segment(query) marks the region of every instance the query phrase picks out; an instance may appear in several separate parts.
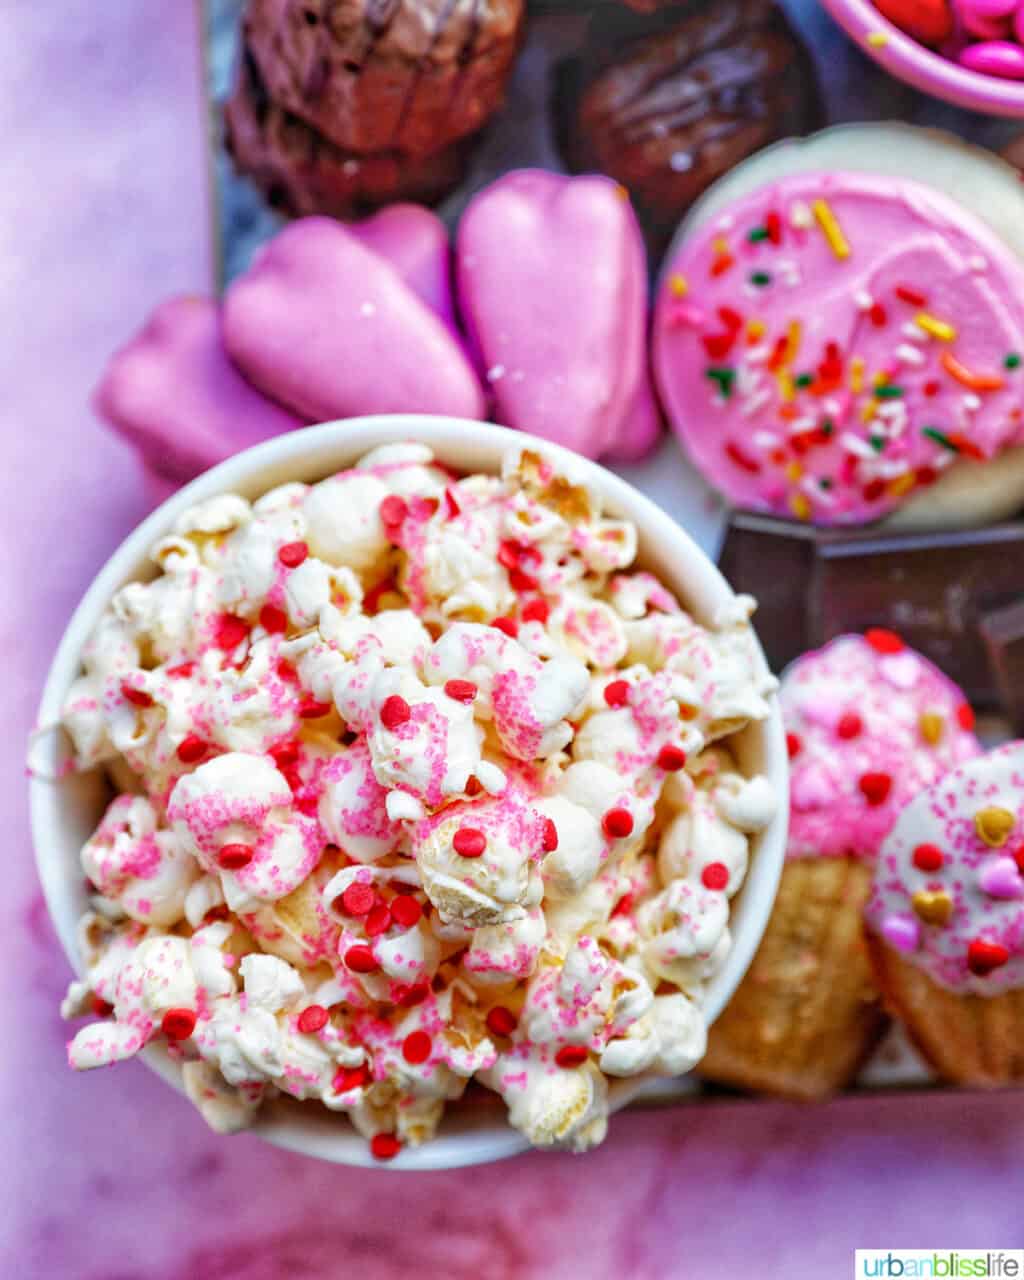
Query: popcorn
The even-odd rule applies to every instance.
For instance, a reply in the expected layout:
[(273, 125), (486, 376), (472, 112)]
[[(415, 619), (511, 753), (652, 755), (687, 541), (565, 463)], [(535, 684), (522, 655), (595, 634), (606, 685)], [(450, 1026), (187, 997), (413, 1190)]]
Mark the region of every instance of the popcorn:
[(345, 1114), (381, 1160), (428, 1138), (472, 1078), (501, 1094), (513, 1123), (535, 1145), (593, 1146), (607, 1131), (609, 1077), (688, 1071), (704, 1051), (703, 989), (728, 955), (730, 899), (745, 878), (750, 837), (771, 822), (776, 800), (766, 779), (745, 775), (728, 749), (731, 732), (767, 715), (775, 683), (759, 663), (745, 599), (704, 628), (651, 573), (634, 570), (636, 529), (602, 513), (598, 499), (535, 452), (510, 455), (500, 476), (452, 477), (421, 444), (376, 448), (351, 469), (313, 485), (284, 484), (252, 502), (227, 494), (192, 507), (153, 551), (158, 577), (119, 590), (91, 640), (63, 713), (80, 768), (106, 765), (119, 793), (81, 854), (95, 892), (81, 931), (84, 977), (69, 988), (64, 1015), (99, 1014), (72, 1039), (68, 1057), (81, 1070), (131, 1056), (156, 1039), (180, 1062), (187, 1094), (218, 1133), (248, 1126), (264, 1102), (282, 1093)]

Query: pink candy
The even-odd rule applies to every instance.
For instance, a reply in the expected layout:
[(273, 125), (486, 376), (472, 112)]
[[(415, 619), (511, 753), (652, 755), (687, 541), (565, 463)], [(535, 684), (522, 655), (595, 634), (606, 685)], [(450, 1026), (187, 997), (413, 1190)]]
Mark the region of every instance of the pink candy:
[(969, 71), (1003, 79), (1024, 80), (1024, 0), (876, 0), (875, 0), (878, 11), (913, 38), (953, 59)]
[(993, 40), (967, 46), (959, 56), (959, 63), (969, 70), (1006, 79), (1024, 80), (1024, 48), (1019, 44), (1004, 40)]

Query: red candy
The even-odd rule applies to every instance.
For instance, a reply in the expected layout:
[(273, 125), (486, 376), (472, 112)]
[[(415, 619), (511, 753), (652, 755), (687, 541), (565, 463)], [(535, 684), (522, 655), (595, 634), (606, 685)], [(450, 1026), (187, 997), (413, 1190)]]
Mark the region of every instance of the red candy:
[(390, 695), (383, 703), (380, 712), (380, 720), (387, 729), (393, 730), (408, 722), (411, 717), (411, 710), (408, 703), (399, 695)]
[(153, 705), (153, 697), (145, 691), (131, 686), (126, 683), (122, 683), (121, 690), (123, 697), (130, 703), (138, 707), (143, 708), (149, 707)]
[(432, 1046), (431, 1037), (421, 1029), (408, 1034), (402, 1044), (402, 1054), (406, 1061), (414, 1065), (422, 1064), (430, 1057)]
[(308, 545), (303, 541), (297, 541), (282, 545), (278, 552), (278, 560), (284, 566), (290, 569), (295, 568), (302, 564), (308, 556), (309, 552)]
[(174, 1041), (184, 1040), (191, 1036), (195, 1028), (197, 1017), (193, 1010), (186, 1008), (171, 1008), (165, 1012), (161, 1021), (161, 1030), (167, 1039)]
[(795, 758), (799, 753), (802, 747), (802, 742), (797, 734), (790, 732), (786, 734), (787, 752), (790, 759)]
[(610, 682), (604, 689), (604, 700), (609, 707), (620, 708), (626, 706), (629, 700), (630, 690), (629, 683), (623, 679), (617, 679)]
[(969, 943), (967, 958), (967, 964), (972, 973), (979, 976), (985, 976), (1006, 964), (1009, 959), (1009, 952), (1004, 946), (981, 939), (974, 939)]
[(249, 635), (249, 625), (245, 620), (234, 615), (226, 613), (219, 615), (215, 625), (214, 638), (216, 646), (221, 649), (230, 652), (237, 648)]
[(837, 734), (841, 739), (848, 740), (856, 737), (861, 733), (863, 726), (861, 718), (856, 712), (847, 712), (841, 716), (837, 724)]
[(361, 882), (355, 882), (347, 887), (335, 900), (345, 914), (356, 917), (367, 915), (376, 902), (376, 893), (373, 887), (369, 884)]
[(328, 1012), (326, 1008), (320, 1005), (310, 1005), (300, 1013), (298, 1019), (298, 1028), (300, 1032), (312, 1034), (322, 1029), (328, 1021)]
[(893, 654), (901, 652), (905, 647), (903, 639), (895, 632), (882, 628), (869, 628), (864, 635), (865, 640), (880, 654)]
[(259, 616), (260, 625), (270, 634), (279, 634), (286, 632), (288, 621), (287, 614), (281, 609), (273, 605), (267, 604), (261, 608)]
[(177, 758), (183, 763), (188, 764), (196, 763), (206, 755), (210, 745), (197, 735), (189, 734), (182, 740), (176, 751)]
[(944, 864), (944, 854), (938, 847), (932, 844), (924, 843), (915, 847), (912, 856), (913, 863), (916, 868), (927, 873), (937, 872)]
[(613, 808), (605, 813), (602, 819), (602, 827), (606, 836), (610, 838), (617, 839), (628, 837), (634, 829), (634, 820), (629, 811), (623, 808)]
[(483, 854), (487, 845), (486, 837), (482, 831), (469, 827), (461, 827), (455, 834), (453, 838), (453, 848), (462, 858), (477, 858)]
[(660, 750), (656, 759), (657, 766), (667, 772), (677, 772), (684, 767), (687, 759), (686, 754), (680, 747), (670, 744), (665, 744)]
[(538, 598), (529, 602), (522, 610), (522, 619), (526, 622), (538, 622), (543, 625), (547, 623), (551, 609), (545, 600)]
[(867, 772), (860, 777), (858, 785), (868, 803), (875, 806), (882, 804), (888, 798), (892, 784), (892, 779), (890, 775), (880, 772)]
[(551, 818), (545, 818), (542, 831), (542, 847), (544, 852), (552, 852), (557, 850), (559, 841), (557, 826)]
[(390, 912), (392, 921), (404, 929), (410, 929), (418, 923), (422, 916), (422, 908), (417, 899), (407, 894), (395, 896), (390, 905)]
[(555, 1061), (558, 1066), (564, 1068), (573, 1068), (579, 1066), (587, 1060), (589, 1052), (585, 1046), (579, 1045), (566, 1045), (559, 1049), (555, 1056)]
[(724, 890), (730, 878), (728, 868), (722, 862), (713, 862), (705, 866), (701, 874), (701, 879), (704, 886), (711, 890)]
[(254, 856), (254, 850), (251, 846), (241, 843), (227, 843), (221, 847), (216, 857), (217, 864), (222, 868), (228, 870), (240, 870), (249, 864)]
[(377, 937), (388, 931), (392, 923), (391, 909), (384, 903), (378, 903), (372, 907), (365, 920), (364, 927), (365, 932), (368, 937)]
[(369, 1072), (365, 1063), (349, 1068), (345, 1067), (339, 1068), (332, 1081), (332, 1087), (336, 1093), (345, 1093), (353, 1089), (362, 1087), (369, 1081)]
[(391, 1160), (401, 1151), (402, 1143), (396, 1135), (387, 1133), (378, 1133), (371, 1139), (370, 1146), (372, 1155), (379, 1160)]
[(376, 971), (379, 966), (370, 947), (362, 944), (356, 944), (348, 948), (343, 957), (345, 965), (353, 972), (368, 974)]
[(494, 1006), (488, 1013), (486, 1019), (486, 1025), (493, 1034), (506, 1037), (511, 1035), (516, 1029), (518, 1025), (518, 1019), (509, 1009), (503, 1006)]
[(881, 14), (911, 37), (929, 46), (938, 46), (948, 39), (953, 30), (953, 15), (947, 0), (875, 0), (875, 5)]
[(444, 686), (444, 691), (449, 698), (468, 705), (473, 702), (477, 693), (477, 687), (475, 683), (462, 679), (449, 679)]

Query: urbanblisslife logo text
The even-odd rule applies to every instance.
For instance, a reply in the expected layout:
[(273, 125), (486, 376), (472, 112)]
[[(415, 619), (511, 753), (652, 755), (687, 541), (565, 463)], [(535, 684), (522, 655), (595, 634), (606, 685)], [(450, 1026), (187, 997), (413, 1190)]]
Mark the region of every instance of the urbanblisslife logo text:
[(917, 1280), (963, 1280), (982, 1276), (991, 1280), (1024, 1280), (1024, 1250), (947, 1249), (877, 1250), (856, 1250), (855, 1269), (856, 1280)]

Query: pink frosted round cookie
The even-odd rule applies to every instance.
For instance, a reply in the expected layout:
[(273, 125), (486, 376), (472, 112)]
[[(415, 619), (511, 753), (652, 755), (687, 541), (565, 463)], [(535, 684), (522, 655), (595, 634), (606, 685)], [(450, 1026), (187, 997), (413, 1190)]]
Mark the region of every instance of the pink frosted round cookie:
[(884, 941), (937, 984), (959, 994), (991, 995), (1024, 987), (1024, 742), (1014, 742), (960, 765), (908, 804), (881, 850), (867, 912), (868, 924)]
[(791, 757), (789, 857), (851, 856), (872, 860), (905, 804), (934, 779), (982, 750), (972, 730), (975, 717), (961, 690), (926, 659), (909, 648), (892, 632), (876, 629), (862, 636), (846, 635), (799, 659), (784, 674), (780, 695)]
[(709, 481), (741, 507), (825, 525), (864, 523), (884, 516), (960, 461), (989, 459), (1022, 439), (1021, 391), (1024, 386), (1024, 267), (993, 232), (954, 200), (920, 182), (849, 172), (794, 174), (761, 187), (711, 217), (688, 236), (664, 273), (655, 316), (654, 353), (657, 384), (669, 419)]

